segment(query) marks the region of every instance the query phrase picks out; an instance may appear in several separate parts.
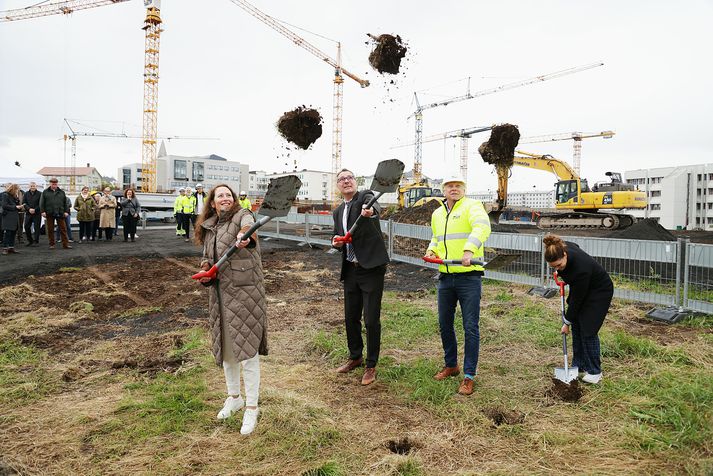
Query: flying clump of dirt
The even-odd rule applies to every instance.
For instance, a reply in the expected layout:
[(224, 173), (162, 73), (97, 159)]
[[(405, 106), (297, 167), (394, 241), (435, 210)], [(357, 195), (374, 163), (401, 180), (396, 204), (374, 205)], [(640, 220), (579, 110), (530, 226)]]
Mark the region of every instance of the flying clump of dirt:
[(408, 48), (402, 41), (401, 37), (397, 35), (383, 34), (376, 36), (371, 34), (367, 34), (373, 41), (375, 47), (370, 54), (368, 60), (372, 67), (380, 73), (398, 74), (402, 59), (405, 57)]
[(478, 151), (485, 162), (496, 166), (509, 167), (513, 166), (515, 149), (519, 141), (520, 135), (517, 125), (509, 124), (503, 124), (493, 127), (489, 140), (480, 145)]
[(277, 123), (278, 132), (288, 141), (305, 150), (309, 148), (322, 134), (322, 118), (320, 114), (317, 110), (302, 105), (291, 111), (285, 112), (280, 118)]

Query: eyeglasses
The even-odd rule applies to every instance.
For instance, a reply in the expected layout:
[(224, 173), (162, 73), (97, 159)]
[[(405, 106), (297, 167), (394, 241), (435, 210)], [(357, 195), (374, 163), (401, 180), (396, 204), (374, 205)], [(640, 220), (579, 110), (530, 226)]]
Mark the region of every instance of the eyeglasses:
[(338, 183), (342, 183), (347, 181), (351, 181), (355, 180), (355, 177), (351, 175), (347, 175), (349, 176), (344, 176), (339, 178), (337, 181)]

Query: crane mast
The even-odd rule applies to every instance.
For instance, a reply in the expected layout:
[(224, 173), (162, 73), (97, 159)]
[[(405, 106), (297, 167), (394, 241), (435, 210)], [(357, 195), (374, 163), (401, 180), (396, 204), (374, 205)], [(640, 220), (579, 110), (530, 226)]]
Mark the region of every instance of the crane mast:
[(158, 100), (159, 61), (160, 35), (162, 31), (161, 27), (162, 21), (160, 17), (160, 2), (147, 0), (144, 4), (148, 4), (143, 30), (145, 31), (144, 91), (143, 97), (142, 156), (142, 175), (141, 192), (157, 192), (157, 122)]
[(567, 75), (602, 66), (604, 63), (599, 62), (571, 68), (543, 75), (536, 76), (525, 80), (505, 84), (470, 94), (470, 78), (468, 78), (468, 85), (466, 94), (442, 101), (420, 106), (415, 92), (417, 110), (412, 114), (415, 118), (415, 126), (416, 130), (415, 141), (414, 174), (414, 182), (420, 182), (421, 178), (422, 139), (422, 133), (423, 111), (429, 109), (467, 100), (495, 93), (557, 78)]
[(334, 84), (333, 105), (332, 158), (332, 171), (335, 175), (330, 181), (330, 196), (332, 201), (332, 205), (336, 207), (336, 187), (335, 182), (336, 176), (341, 168), (342, 132), (343, 85), (344, 81), (341, 72), (341, 44), (337, 43), (337, 61), (338, 67), (335, 68)]

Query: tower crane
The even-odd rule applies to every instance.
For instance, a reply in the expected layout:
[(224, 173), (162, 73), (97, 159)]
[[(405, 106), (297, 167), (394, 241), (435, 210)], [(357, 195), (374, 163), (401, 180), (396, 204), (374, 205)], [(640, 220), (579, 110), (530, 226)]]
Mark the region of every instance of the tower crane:
[(519, 87), (541, 82), (598, 67), (605, 63), (599, 62), (537, 76), (525, 80), (505, 84), (473, 93), (470, 92), (470, 78), (468, 78), (468, 84), (466, 94), (430, 104), (421, 105), (418, 99), (417, 93), (413, 93), (416, 105), (416, 111), (409, 118), (413, 116), (415, 119), (415, 150), (413, 174), (414, 183), (420, 183), (422, 178), (422, 137), (423, 111), (441, 106), (445, 106), (450, 104), (467, 100)]
[[(362, 79), (341, 66), (341, 44), (337, 41), (337, 60), (332, 58), (272, 17), (263, 12), (244, 0), (230, 0), (239, 7), (265, 24), (290, 40), (296, 45), (302, 48), (334, 68), (333, 123), (332, 156), (332, 171), (335, 177), (341, 168), (342, 146), (343, 81), (342, 73), (357, 82), (363, 88), (369, 86), (369, 81)], [(336, 197), (334, 180), (330, 180), (330, 191), (332, 198)]]
[[(142, 168), (144, 176), (146, 191), (155, 192), (157, 187), (156, 180), (156, 160), (159, 60), (160, 32), (161, 34), (160, 0), (143, 0), (146, 11), (143, 29), (145, 33), (144, 87), (143, 102)], [(0, 13), (0, 21), (13, 21), (58, 14), (69, 14), (79, 10), (125, 2), (126, 0), (73, 0), (32, 6), (22, 9), (11, 10)], [(74, 185), (73, 178), (70, 178), (70, 193)], [(76, 152), (73, 139), (73, 158)]]
[(573, 156), (573, 167), (576, 173), (580, 175), (581, 163), (581, 150), (582, 146), (581, 142), (583, 139), (601, 137), (604, 139), (611, 139), (615, 134), (615, 132), (608, 130), (597, 133), (595, 132), (576, 132), (548, 135), (525, 137), (520, 139), (519, 144), (525, 144), (546, 142), (566, 140), (573, 140), (574, 147)]
[(60, 14), (70, 14), (76, 11), (102, 6), (126, 2), (130, 0), (73, 0), (71, 1), (64, 1), (45, 4), (34, 5), (23, 8), (4, 11), (0, 13), (0, 22), (24, 20), (39, 17)]

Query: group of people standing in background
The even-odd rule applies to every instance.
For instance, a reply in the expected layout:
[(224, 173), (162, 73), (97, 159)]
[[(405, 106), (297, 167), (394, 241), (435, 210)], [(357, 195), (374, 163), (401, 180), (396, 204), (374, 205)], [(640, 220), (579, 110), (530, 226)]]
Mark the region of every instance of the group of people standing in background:
[[(174, 202), (174, 213), (176, 221), (176, 236), (179, 238), (184, 238), (185, 242), (190, 242), (190, 226), (196, 227), (196, 218), (201, 215), (208, 200), (208, 194), (205, 192), (202, 183), (197, 183), (194, 193), (191, 187), (183, 187), (179, 188), (179, 193)], [(247, 196), (247, 192), (241, 191), (237, 203), (244, 209), (251, 210), (251, 203)]]
[(141, 207), (133, 189), (125, 189), (123, 197), (115, 198), (110, 187), (105, 187), (103, 192), (96, 191), (92, 192), (85, 186), (73, 202), (58, 185), (58, 179), (52, 177), (46, 190), (39, 191), (35, 182), (31, 182), (28, 191), (23, 192), (17, 184), (8, 184), (0, 197), (2, 240), (2, 255), (18, 253), (15, 247), (16, 240), (21, 239), (23, 228), (27, 239), (26, 246), (38, 246), (41, 232), (43, 217), (50, 250), (55, 248), (56, 242), (61, 241), (63, 249), (71, 249), (72, 237), (70, 223), (72, 207), (76, 212), (76, 216), (79, 223), (79, 237), (77, 243), (102, 240), (102, 234), (106, 241), (111, 241), (117, 227), (119, 215), (123, 224), (124, 241), (135, 241), (137, 224), (141, 213)]

